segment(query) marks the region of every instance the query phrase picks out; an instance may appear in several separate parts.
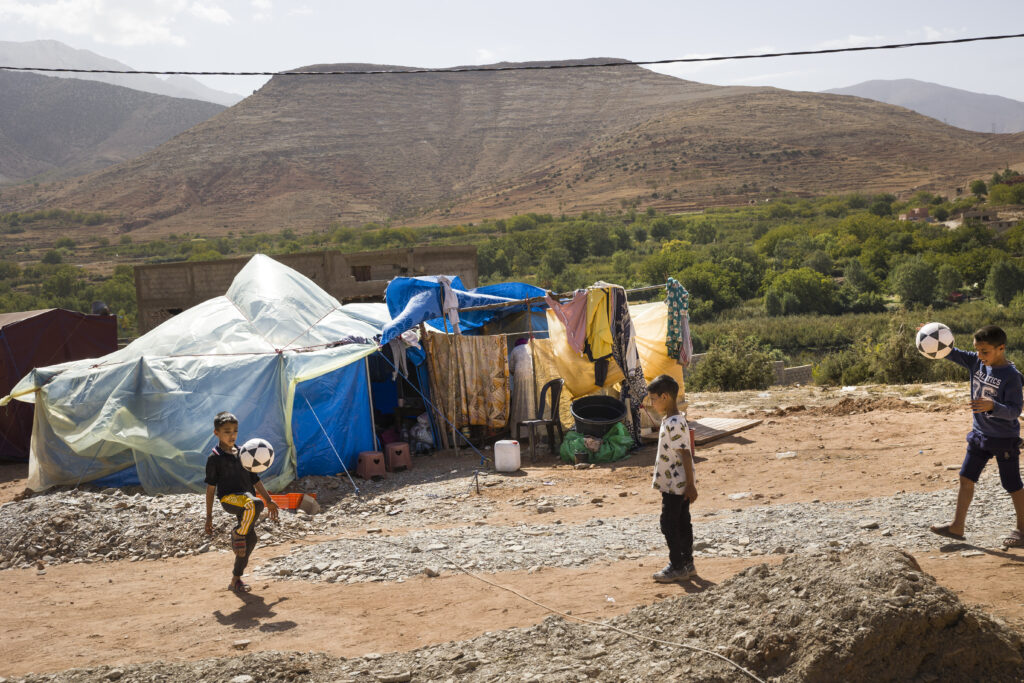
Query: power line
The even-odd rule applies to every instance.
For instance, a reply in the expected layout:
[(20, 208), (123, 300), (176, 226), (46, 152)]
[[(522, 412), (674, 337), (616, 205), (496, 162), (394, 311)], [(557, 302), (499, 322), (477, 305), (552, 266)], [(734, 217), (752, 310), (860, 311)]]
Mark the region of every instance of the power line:
[(681, 63), (693, 63), (798, 56), (803, 56), (898, 49), (1024, 38), (1024, 33), (880, 45), (766, 53), (637, 61), (620, 60), (605, 62), (573, 62), (550, 64), (524, 64), (512, 66), (493, 66), (383, 70), (312, 71), (304, 70), (276, 71), (185, 71), (89, 69), (0, 66), (0, 71), (20, 71), (97, 74), (131, 74), (209, 76), (297, 76), (301, 75), (318, 76), (331, 75), (336, 76), (489, 72), (568, 69), (663, 65)]

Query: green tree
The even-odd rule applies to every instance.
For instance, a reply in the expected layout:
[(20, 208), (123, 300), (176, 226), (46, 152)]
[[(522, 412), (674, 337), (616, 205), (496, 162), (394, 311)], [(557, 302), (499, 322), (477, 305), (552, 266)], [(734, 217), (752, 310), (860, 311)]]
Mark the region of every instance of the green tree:
[(1004, 306), (1009, 304), (1017, 293), (1024, 290), (1024, 272), (1015, 262), (1008, 260), (993, 263), (986, 279), (985, 290), (986, 296), (996, 303)]
[(963, 284), (963, 275), (952, 265), (947, 263), (940, 266), (936, 274), (937, 286), (937, 291), (940, 297), (945, 298), (954, 293), (959, 292)]
[(988, 198), (991, 205), (1008, 205), (1017, 203), (1017, 197), (1013, 187), (1005, 184), (996, 184), (991, 187)]
[(739, 339), (732, 335), (727, 335), (716, 342), (706, 353), (702, 360), (693, 368), (688, 377), (688, 387), (698, 391), (717, 391), (760, 390), (768, 388), (774, 379), (774, 372), (771, 364), (772, 358), (768, 349), (753, 337)]
[(971, 193), (973, 193), (976, 197), (980, 199), (988, 193), (988, 189), (984, 180), (977, 179), (971, 182), (969, 188)]
[(809, 268), (805, 267), (794, 270), (788, 270), (774, 277), (766, 292), (765, 299), (766, 311), (769, 306), (769, 297), (777, 298), (781, 305), (781, 314), (788, 315), (802, 313), (818, 313), (827, 314), (834, 313), (837, 307), (837, 288), (832, 280)]
[(559, 246), (548, 251), (543, 257), (541, 261), (541, 265), (554, 275), (561, 273), (569, 262), (570, 258), (570, 252), (566, 249)]
[(815, 250), (806, 257), (803, 265), (822, 274), (827, 275), (832, 272), (832, 260), (823, 250)]
[(60, 251), (55, 249), (51, 249), (45, 253), (41, 259), (42, 263), (53, 265), (63, 263), (63, 257)]
[(934, 300), (937, 283), (936, 271), (934, 267), (919, 258), (913, 258), (902, 262), (892, 270), (891, 277), (893, 290), (901, 299), (904, 305), (923, 304), (929, 304)]
[(851, 287), (856, 292), (861, 293), (874, 291), (878, 288), (878, 284), (871, 275), (857, 259), (851, 259), (847, 264), (843, 272), (845, 283)]

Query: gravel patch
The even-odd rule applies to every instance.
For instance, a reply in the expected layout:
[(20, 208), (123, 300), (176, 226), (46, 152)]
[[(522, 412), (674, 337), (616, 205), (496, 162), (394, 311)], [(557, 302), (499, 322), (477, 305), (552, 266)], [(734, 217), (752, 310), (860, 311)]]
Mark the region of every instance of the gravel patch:
[[(256, 575), (329, 582), (399, 581), (422, 572), (430, 576), (457, 570), (456, 563), (470, 570), (488, 573), (549, 567), (576, 567), (666, 553), (656, 514), (597, 519), (580, 524), (522, 524), (507, 526), (468, 526), (415, 531), (399, 536), (383, 537), (375, 533), (362, 538), (347, 538), (293, 548), (289, 555), (273, 558), (253, 570)], [(952, 542), (929, 532), (928, 525), (952, 517), (955, 491), (901, 494), (891, 497), (842, 502), (770, 505), (706, 514), (695, 522), (695, 557), (733, 557), (814, 552), (818, 550), (842, 550), (865, 543), (919, 550), (928, 549), (980, 554), (976, 547), (995, 547), (1013, 519), (1012, 505), (994, 477), (978, 485), (970, 516), (969, 542)]]

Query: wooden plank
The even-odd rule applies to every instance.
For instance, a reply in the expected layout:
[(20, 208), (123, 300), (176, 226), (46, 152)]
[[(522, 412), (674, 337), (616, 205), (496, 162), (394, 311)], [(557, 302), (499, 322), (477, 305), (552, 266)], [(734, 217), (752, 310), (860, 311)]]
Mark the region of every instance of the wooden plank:
[(699, 446), (713, 441), (751, 428), (761, 423), (761, 419), (709, 418), (702, 418), (687, 422), (695, 431), (695, 444)]

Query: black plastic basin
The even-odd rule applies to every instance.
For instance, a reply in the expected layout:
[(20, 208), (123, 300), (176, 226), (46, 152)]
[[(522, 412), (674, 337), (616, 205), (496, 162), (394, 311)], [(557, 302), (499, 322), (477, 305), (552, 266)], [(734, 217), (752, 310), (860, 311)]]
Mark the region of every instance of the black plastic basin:
[(626, 408), (624, 403), (618, 399), (609, 396), (596, 395), (579, 398), (571, 403), (571, 413), (575, 422), (575, 430), (581, 434), (601, 438), (616, 424), (624, 420), (626, 413)]

